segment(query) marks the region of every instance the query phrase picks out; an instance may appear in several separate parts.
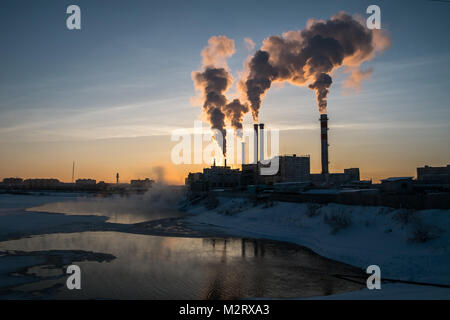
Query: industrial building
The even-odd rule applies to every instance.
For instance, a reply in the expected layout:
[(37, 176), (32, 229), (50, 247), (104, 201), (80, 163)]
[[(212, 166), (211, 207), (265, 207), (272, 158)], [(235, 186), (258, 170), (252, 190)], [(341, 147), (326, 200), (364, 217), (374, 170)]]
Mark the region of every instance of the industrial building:
[(184, 183), (189, 186), (191, 190), (196, 191), (204, 191), (213, 189), (218, 188), (234, 188), (240, 186), (241, 173), (239, 169), (233, 169), (226, 165), (226, 160), (224, 166), (216, 166), (215, 162), (210, 168), (204, 168), (202, 173), (189, 173), (189, 174)]
[(398, 194), (412, 193), (413, 191), (413, 177), (392, 177), (385, 179), (381, 180), (381, 191), (385, 193)]
[(91, 179), (77, 179), (76, 181), (76, 185), (79, 186), (95, 186), (97, 182), (95, 181), (97, 180)]
[[(283, 183), (293, 183), (310, 184), (317, 187), (333, 187), (360, 182), (360, 173), (359, 168), (352, 168), (344, 169), (343, 173), (329, 173), (328, 142), (328, 118), (326, 114), (322, 114), (319, 119), (321, 131), (321, 173), (315, 174), (311, 174), (310, 169), (310, 155), (298, 156), (296, 154), (277, 156), (278, 164), (278, 171), (272, 175), (267, 175), (261, 174), (261, 169), (265, 167), (269, 167), (275, 158), (270, 160), (265, 158), (265, 145), (264, 124), (254, 124), (254, 130), (253, 163), (242, 163), (242, 171), (224, 166), (222, 167), (214, 165), (210, 168), (203, 169), (203, 173), (190, 173), (185, 182), (193, 190), (204, 191), (213, 188), (222, 187), (227, 188), (240, 186), (244, 188), (251, 185), (273, 185)], [(245, 144), (242, 142), (242, 150), (241, 159), (245, 159)]]
[(284, 155), (278, 157), (279, 164), (279, 168), (278, 172), (274, 175), (260, 175), (260, 183), (265, 184), (271, 185), (276, 183), (289, 182), (310, 182), (310, 155), (298, 156), (294, 154), (292, 155)]
[(23, 179), (21, 178), (5, 178), (4, 180), (3, 178), (2, 184), (6, 186), (15, 186), (22, 185), (23, 183)]
[(259, 163), (257, 164), (242, 164), (241, 181), (241, 185), (244, 186), (259, 184), (272, 185), (276, 183), (289, 182), (310, 182), (310, 155), (301, 156), (293, 155), (288, 155), (278, 156), (278, 172), (273, 175), (261, 175), (260, 172), (261, 168), (270, 166), (272, 163), (264, 164)]
[(139, 189), (147, 189), (152, 187), (152, 186), (155, 181), (148, 178), (146, 178), (142, 180), (141, 179), (133, 180), (130, 181), (130, 185), (132, 188)]
[(359, 168), (350, 168), (346, 169), (345, 168), (343, 173), (313, 174), (310, 175), (312, 184), (316, 186), (338, 186), (348, 184), (354, 184), (360, 181), (360, 175)]
[(60, 186), (61, 182), (57, 179), (28, 179), (24, 180), (23, 185), (28, 188), (52, 188)]
[(450, 184), (450, 164), (445, 167), (434, 167), (426, 165), (427, 166), (417, 168), (417, 181), (421, 183), (434, 184)]

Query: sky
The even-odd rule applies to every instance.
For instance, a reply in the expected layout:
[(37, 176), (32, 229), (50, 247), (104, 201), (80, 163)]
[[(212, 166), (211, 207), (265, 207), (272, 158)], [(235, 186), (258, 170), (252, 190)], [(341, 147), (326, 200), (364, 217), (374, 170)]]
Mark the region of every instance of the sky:
[[(71, 181), (72, 161), (76, 161), (76, 178), (91, 178), (113, 182), (118, 171), (123, 181), (147, 177), (154, 178), (164, 172), (164, 178), (170, 183), (183, 183), (187, 172), (201, 169), (205, 165), (175, 165), (170, 156), (175, 143), (170, 139), (174, 129), (193, 128), (195, 121), (201, 119), (201, 107), (191, 104), (196, 94), (190, 72), (201, 69), (201, 53), (211, 36), (225, 35), (235, 41), (236, 53), (227, 61), (234, 78), (238, 80), (245, 59), (254, 52), (247, 48), (244, 39), (251, 38), (257, 50), (265, 38), (291, 30), (303, 29), (308, 19), (327, 19), (340, 11), (367, 17), (366, 8), (373, 3), (381, 7), (381, 26), (392, 38), (392, 47), (374, 59), (363, 64), (364, 69), (374, 67), (371, 77), (363, 81), (360, 92), (344, 88), (343, 83), (348, 75), (339, 69), (335, 74), (328, 98), (330, 171), (340, 172), (349, 167), (359, 167), (362, 178), (376, 180), (391, 176), (415, 176), (417, 167), (427, 165), (443, 166), (450, 163), (450, 77), (450, 44), (448, 40), (450, 3), (423, 0), (405, 1), (211, 1), (74, 1), (51, 0), (41, 1), (2, 0), (0, 6), (0, 179), (15, 176), (25, 178), (53, 177), (65, 181)], [(320, 172), (320, 137), (317, 108), (313, 91), (287, 84), (271, 87), (262, 103), (260, 119), (269, 128), (280, 129), (280, 154), (310, 154), (312, 172)], [(81, 9), (81, 30), (68, 30), (66, 26), (66, 7), (76, 3)], [(245, 119), (245, 126), (250, 128), (252, 120), (249, 114)]]

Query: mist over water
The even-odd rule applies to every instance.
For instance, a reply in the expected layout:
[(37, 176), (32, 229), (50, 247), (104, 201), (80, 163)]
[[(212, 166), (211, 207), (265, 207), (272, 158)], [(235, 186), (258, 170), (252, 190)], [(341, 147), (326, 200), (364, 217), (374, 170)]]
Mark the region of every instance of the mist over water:
[(166, 218), (180, 217), (184, 214), (178, 210), (177, 205), (182, 198), (184, 193), (182, 188), (170, 186), (163, 184), (156, 184), (144, 194), (118, 195), (106, 196), (100, 195), (80, 197), (72, 201), (54, 202), (30, 208), (26, 211), (57, 213), (72, 215), (96, 215), (108, 217), (108, 222), (115, 223), (130, 224)]
[[(22, 285), (15, 288), (14, 292), (27, 292), (37, 290), (40, 296), (47, 297), (46, 288), (62, 283), (62, 288), (54, 292), (52, 298), (63, 299), (227, 299), (264, 297), (279, 298), (305, 297), (323, 295), (360, 289), (362, 285), (336, 278), (332, 273), (361, 274), (358, 269), (323, 258), (310, 251), (298, 246), (269, 241), (232, 238), (196, 238), (166, 237), (110, 232), (85, 232), (77, 233), (42, 235), (4, 242), (0, 242), (0, 250), (19, 250), (26, 257), (37, 252), (44, 256), (48, 253), (58, 251), (66, 255), (72, 251), (90, 252), (93, 257), (100, 252), (115, 257), (107, 262), (93, 261), (74, 261), (82, 270), (82, 290), (65, 290), (66, 277), (61, 268), (53, 268), (46, 263), (38, 264), (28, 269), (26, 274), (34, 273), (41, 278), (38, 282)], [(55, 273), (49, 275), (49, 270)]]

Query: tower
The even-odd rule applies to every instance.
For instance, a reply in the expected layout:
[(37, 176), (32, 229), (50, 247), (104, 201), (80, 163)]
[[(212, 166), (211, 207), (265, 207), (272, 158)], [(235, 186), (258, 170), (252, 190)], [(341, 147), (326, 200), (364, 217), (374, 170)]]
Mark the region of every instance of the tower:
[(328, 124), (327, 126), (328, 121), (327, 114), (321, 114), (320, 118), (321, 128), (321, 158), (322, 170), (322, 174), (328, 174), (329, 172), (329, 167), (328, 169), (329, 164), (328, 155), (328, 133), (327, 135), (328, 128)]

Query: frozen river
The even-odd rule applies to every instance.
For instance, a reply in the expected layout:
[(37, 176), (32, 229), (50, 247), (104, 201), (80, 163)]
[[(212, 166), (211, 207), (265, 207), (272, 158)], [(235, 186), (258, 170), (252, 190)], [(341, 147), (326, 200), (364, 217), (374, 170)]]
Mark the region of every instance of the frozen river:
[[(173, 218), (178, 215), (173, 211), (146, 214), (141, 205), (129, 205), (119, 199), (111, 198), (94, 198), (81, 195), (0, 195), (0, 236), (3, 240), (0, 244), (0, 298), (49, 299), (204, 299), (267, 298), (286, 298), (320, 296), (361, 289), (364, 285), (338, 278), (334, 274), (362, 275), (362, 270), (324, 258), (303, 247), (281, 242), (253, 239), (232, 238), (207, 234), (201, 235), (178, 228), (177, 237), (164, 235), (158, 222), (162, 218)], [(66, 286), (67, 276), (65, 270), (69, 264), (77, 264), (81, 269), (82, 290), (68, 290)], [(141, 224), (146, 220), (153, 220), (152, 224)], [(164, 230), (172, 230), (166, 221)], [(146, 199), (134, 200), (146, 203)]]

